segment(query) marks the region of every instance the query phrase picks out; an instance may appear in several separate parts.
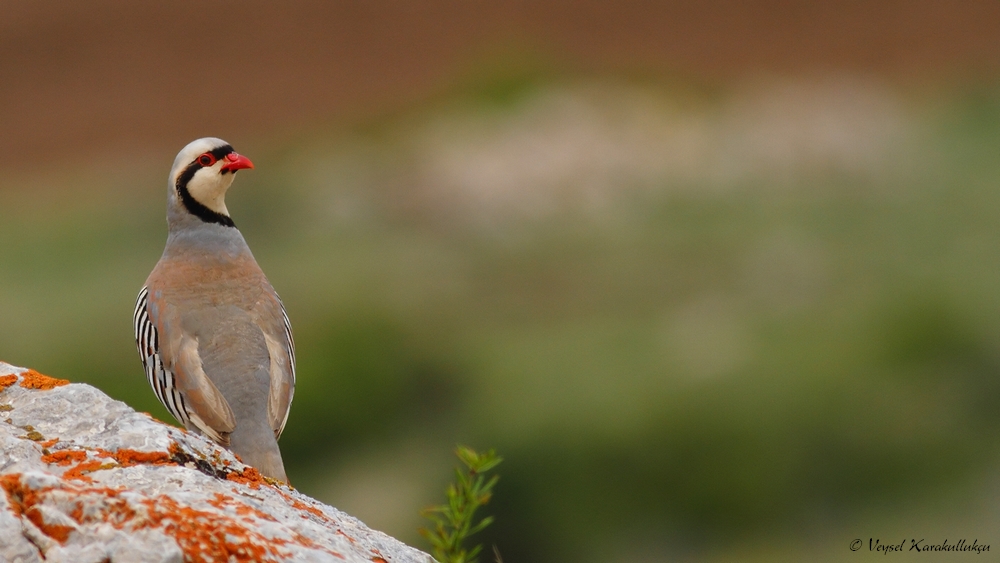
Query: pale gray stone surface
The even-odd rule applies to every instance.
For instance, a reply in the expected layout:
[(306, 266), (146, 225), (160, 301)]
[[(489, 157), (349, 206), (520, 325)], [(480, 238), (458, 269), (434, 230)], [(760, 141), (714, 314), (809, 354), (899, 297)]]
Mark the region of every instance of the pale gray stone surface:
[(28, 370), (0, 362), (0, 387), (6, 374), (16, 374), (19, 379), (0, 391), (0, 547), (0, 563), (68, 562), (81, 563), (118, 562), (255, 561), (429, 563), (431, 557), (361, 523), (357, 519), (308, 497), (281, 483), (267, 482), (225, 450), (204, 439), (152, 419), (86, 384), (69, 384), (45, 390), (22, 388)]

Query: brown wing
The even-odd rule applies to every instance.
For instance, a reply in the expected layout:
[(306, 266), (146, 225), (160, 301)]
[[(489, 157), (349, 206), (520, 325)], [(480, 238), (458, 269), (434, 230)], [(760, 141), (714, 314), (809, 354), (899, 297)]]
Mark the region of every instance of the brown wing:
[(294, 392), (295, 382), (295, 358), (294, 343), (290, 323), (283, 305), (274, 290), (268, 285), (253, 312), (254, 319), (263, 332), (270, 359), (270, 389), (268, 401), (268, 419), (276, 438), (280, 436), (287, 421)]
[(144, 287), (139, 294), (134, 315), (134, 325), (139, 353), (145, 367), (147, 378), (159, 400), (179, 422), (189, 429), (196, 429), (221, 445), (228, 446), (230, 434), (235, 427), (235, 418), (225, 398), (204, 372), (198, 350), (198, 340), (183, 331), (177, 314), (154, 293)]

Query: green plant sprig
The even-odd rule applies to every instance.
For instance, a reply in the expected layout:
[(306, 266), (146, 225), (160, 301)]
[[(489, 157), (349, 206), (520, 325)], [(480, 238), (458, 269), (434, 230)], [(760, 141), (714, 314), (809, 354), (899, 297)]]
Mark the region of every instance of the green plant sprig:
[(489, 515), (473, 525), (475, 513), (479, 507), (487, 504), (492, 496), (492, 489), (500, 478), (496, 474), (487, 480), (484, 474), (495, 467), (504, 460), (491, 449), (484, 453), (479, 453), (468, 447), (459, 445), (454, 452), (466, 467), (466, 471), (456, 467), (456, 481), (448, 486), (446, 493), (448, 502), (444, 505), (434, 506), (422, 510), (420, 514), (434, 523), (433, 529), (420, 528), (419, 532), (431, 542), (434, 557), (441, 563), (477, 563), (476, 557), (482, 549), (482, 545), (477, 545), (467, 550), (463, 546), (466, 539), (490, 525), (495, 519)]

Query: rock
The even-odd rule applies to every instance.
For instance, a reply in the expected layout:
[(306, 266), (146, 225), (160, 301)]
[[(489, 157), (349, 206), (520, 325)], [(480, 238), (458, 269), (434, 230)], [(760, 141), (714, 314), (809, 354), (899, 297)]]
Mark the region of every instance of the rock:
[(136, 563), (141, 562), (259, 562), (286, 561), (356, 563), (429, 563), (430, 556), (368, 527), (355, 518), (301, 494), (289, 486), (261, 476), (254, 468), (244, 465), (232, 453), (203, 438), (153, 419), (85, 384), (74, 384), (0, 362), (0, 488), (0, 562)]

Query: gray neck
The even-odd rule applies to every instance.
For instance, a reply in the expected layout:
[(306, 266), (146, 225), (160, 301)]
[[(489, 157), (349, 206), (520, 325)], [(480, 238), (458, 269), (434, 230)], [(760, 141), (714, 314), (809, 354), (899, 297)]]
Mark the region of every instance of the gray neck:
[(188, 251), (195, 251), (195, 255), (224, 255), (237, 256), (251, 253), (244, 238), (237, 228), (206, 221), (191, 213), (183, 206), (173, 186), (169, 186), (167, 211), (168, 236), (163, 256), (168, 256), (181, 250)]
[(171, 205), (168, 211), (168, 236), (163, 256), (168, 256), (176, 252), (182, 251), (187, 252), (195, 251), (193, 255), (228, 255), (234, 257), (251, 253), (240, 231), (236, 228), (221, 225), (217, 223), (206, 222), (182, 209), (177, 209)]

